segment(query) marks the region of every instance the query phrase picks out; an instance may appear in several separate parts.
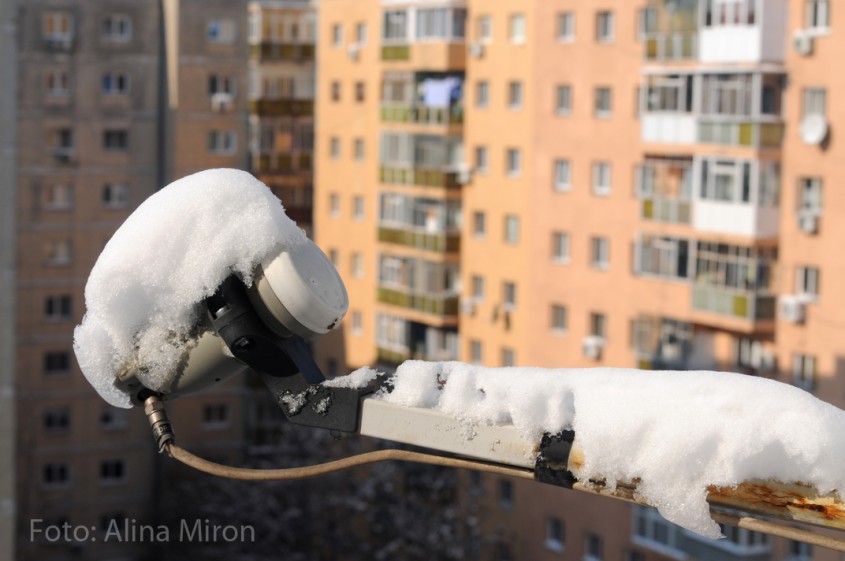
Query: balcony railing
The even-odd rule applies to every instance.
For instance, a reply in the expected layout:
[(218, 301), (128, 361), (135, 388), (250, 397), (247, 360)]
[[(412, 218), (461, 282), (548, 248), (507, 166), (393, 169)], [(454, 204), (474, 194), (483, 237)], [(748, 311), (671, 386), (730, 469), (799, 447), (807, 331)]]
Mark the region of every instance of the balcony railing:
[(429, 296), (387, 288), (379, 287), (378, 292), (378, 301), (382, 303), (413, 310), (442, 317), (445, 316), (457, 316), (458, 310), (458, 296)]
[(776, 301), (774, 296), (766, 295), (759, 295), (754, 292), (700, 284), (696, 284), (693, 289), (693, 309), (712, 313), (741, 320), (752, 321), (762, 321), (775, 320)]
[(763, 148), (776, 148), (781, 146), (783, 138), (784, 127), (782, 123), (760, 123), (717, 120), (711, 117), (701, 117), (698, 126), (698, 139), (700, 143)]
[(407, 229), (383, 226), (379, 228), (378, 237), (379, 241), (387, 243), (401, 245), (418, 249), (439, 252), (458, 252), (460, 249), (460, 233), (453, 233), (433, 234), (414, 230), (410, 227)]
[(458, 125), (463, 123), (463, 107), (459, 105), (451, 107), (428, 107), (420, 105), (406, 104), (383, 104), (381, 110), (381, 120), (387, 122), (400, 122), (433, 125)]
[(405, 61), (410, 60), (411, 50), (410, 45), (387, 45), (382, 47), (382, 61)]
[(456, 172), (445, 171), (436, 169), (418, 168), (404, 168), (385, 166), (381, 166), (379, 173), (379, 178), (382, 183), (413, 185), (451, 189), (461, 187)]
[(655, 60), (659, 61), (674, 60), (689, 60), (697, 58), (697, 34), (694, 32), (675, 32), (673, 33), (660, 33), (652, 35), (645, 40), (645, 56), (646, 60)]
[(311, 171), (312, 167), (312, 155), (309, 153), (289, 154), (291, 153), (281, 153), (279, 154), (261, 154), (254, 159), (255, 171), (260, 172), (282, 172), (305, 171)]
[(642, 219), (647, 220), (679, 224), (691, 224), (691, 202), (684, 200), (659, 197), (650, 197), (642, 200)]
[(250, 56), (252, 60), (261, 61), (285, 61), (298, 62), (313, 61), (315, 57), (315, 49), (314, 45), (306, 44), (266, 43), (252, 45), (250, 49)]
[(313, 115), (314, 111), (314, 104), (313, 100), (307, 99), (259, 99), (249, 101), (249, 110), (251, 114), (262, 116), (296, 116)]

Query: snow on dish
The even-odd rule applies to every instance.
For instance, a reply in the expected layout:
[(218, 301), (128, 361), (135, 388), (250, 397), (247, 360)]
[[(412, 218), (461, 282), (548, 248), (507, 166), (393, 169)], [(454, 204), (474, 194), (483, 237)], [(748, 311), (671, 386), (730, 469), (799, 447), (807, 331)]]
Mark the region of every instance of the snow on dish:
[(86, 314), (74, 333), (74, 350), (83, 374), (105, 400), (115, 406), (130, 407), (129, 397), (114, 386), (115, 375), (126, 367), (136, 368), (141, 382), (150, 389), (160, 389), (170, 382), (200, 320), (200, 302), (212, 293), (229, 274), (237, 273), (249, 284), (256, 265), (266, 257), (305, 241), (305, 234), (285, 214), (280, 202), (265, 185), (246, 172), (232, 169), (217, 169), (205, 171), (177, 180), (150, 197), (133, 212), (107, 244), (92, 270), (85, 288)]
[(822, 493), (845, 491), (845, 412), (799, 389), (779, 382), (738, 374), (703, 371), (648, 371), (608, 368), (581, 369), (487, 368), (454, 362), (432, 363), (408, 360), (398, 368), (388, 388), (377, 397), (393, 404), (439, 410), (469, 424), (513, 424), (525, 440), (536, 444), (544, 433), (555, 433), (568, 428), (575, 430), (575, 443), (584, 453), (585, 461), (575, 474), (579, 480), (604, 479), (608, 482), (638, 480), (637, 492), (668, 520), (711, 538), (720, 537), (719, 527), (711, 520), (706, 499), (708, 485), (731, 486), (756, 478), (812, 484)]

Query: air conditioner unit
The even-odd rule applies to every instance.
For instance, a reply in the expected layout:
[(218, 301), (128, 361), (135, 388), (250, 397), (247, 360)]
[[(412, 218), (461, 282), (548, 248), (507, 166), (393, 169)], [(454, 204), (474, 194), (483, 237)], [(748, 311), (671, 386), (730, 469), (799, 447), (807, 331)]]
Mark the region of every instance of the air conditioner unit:
[(68, 147), (58, 147), (53, 149), (53, 156), (55, 160), (61, 163), (71, 163), (73, 160), (73, 149)]
[(468, 49), (469, 55), (474, 58), (481, 58), (484, 54), (485, 45), (479, 42), (469, 43)]
[(358, 60), (361, 49), (361, 45), (358, 43), (351, 43), (347, 48), (347, 53), (350, 59), (354, 61)]
[(819, 217), (818, 212), (814, 211), (805, 211), (798, 211), (798, 226), (800, 230), (810, 235), (818, 233)]
[(465, 315), (474, 316), (476, 311), (477, 302), (474, 297), (462, 297), (460, 301), (461, 312)]
[(466, 166), (461, 166), (457, 171), (457, 182), (462, 185), (470, 184), (472, 177), (472, 169)]
[(605, 343), (604, 339), (602, 337), (594, 336), (588, 336), (583, 339), (582, 348), (583, 355), (590, 360), (599, 360)]
[(229, 112), (233, 106), (233, 98), (232, 94), (224, 92), (219, 92), (211, 95), (211, 103), (212, 111), (216, 113)]
[(813, 50), (813, 36), (809, 34), (804, 30), (797, 30), (793, 36), (793, 48), (796, 53), (802, 56), (808, 56), (812, 54)]
[(805, 303), (799, 296), (793, 295), (783, 295), (779, 301), (779, 317), (783, 320), (798, 324), (803, 322), (805, 318)]

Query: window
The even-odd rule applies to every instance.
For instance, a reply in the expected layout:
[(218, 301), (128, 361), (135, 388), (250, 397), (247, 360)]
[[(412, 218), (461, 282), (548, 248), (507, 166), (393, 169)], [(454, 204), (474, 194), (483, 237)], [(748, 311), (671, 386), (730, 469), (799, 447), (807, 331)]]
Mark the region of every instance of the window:
[(109, 72), (102, 75), (102, 92), (106, 95), (126, 95), (129, 90), (129, 76), (123, 72)]
[(46, 248), (46, 265), (56, 267), (72, 265), (73, 259), (73, 242), (69, 239), (63, 239), (59, 240), (53, 240), (47, 243)]
[(67, 432), (70, 427), (70, 411), (66, 408), (59, 409), (53, 409), (45, 411), (43, 415), (43, 425), (46, 432), (55, 433)]
[(55, 321), (63, 321), (71, 319), (72, 311), (72, 297), (69, 295), (59, 295), (57, 296), (46, 296), (44, 303), (44, 307), (45, 319)]
[(591, 240), (591, 267), (595, 269), (606, 270), (609, 266), (609, 242), (607, 238), (601, 237), (593, 237)]
[(125, 184), (121, 184), (111, 183), (104, 186), (101, 193), (101, 201), (104, 208), (117, 209), (127, 208), (129, 205), (129, 187)]
[(510, 16), (509, 25), (510, 42), (514, 44), (520, 44), (524, 43), (526, 38), (525, 33), (525, 17), (521, 13)]
[(501, 367), (513, 367), (515, 364), (515, 352), (511, 349), (506, 347), (501, 349)]
[(519, 231), (520, 227), (519, 218), (514, 215), (506, 215), (504, 221), (504, 241), (509, 244), (514, 245), (519, 243)]
[(362, 315), (360, 311), (352, 311), (352, 333), (355, 335), (360, 335), (363, 331), (362, 323), (363, 325)]
[(206, 404), (203, 408), (203, 424), (204, 428), (226, 428), (229, 424), (228, 405), (224, 404)]
[(329, 259), (336, 268), (339, 260), (338, 251), (335, 249), (329, 249), (328, 254)]
[(331, 92), (331, 100), (336, 102), (340, 101), (341, 95), (341, 83), (338, 81), (332, 81), (330, 86)]
[(637, 36), (640, 41), (645, 40), (658, 32), (658, 18), (659, 12), (656, 6), (649, 6), (639, 10), (637, 22)]
[(62, 70), (48, 70), (45, 74), (45, 90), (47, 95), (51, 97), (64, 97), (68, 96), (70, 92), (69, 83), (69, 75), (66, 70), (60, 69)]
[(592, 192), (597, 195), (605, 196), (610, 194), (611, 190), (611, 186), (612, 176), (610, 163), (604, 162), (597, 162), (593, 164), (592, 175)]
[(343, 44), (343, 28), (341, 24), (334, 24), (332, 27), (332, 45), (335, 47), (341, 47)]
[(590, 335), (604, 339), (606, 338), (606, 316), (601, 313), (591, 313), (589, 325), (590, 329)]
[(477, 238), (481, 238), (485, 237), (486, 233), (486, 217), (484, 212), (480, 211), (475, 211), (473, 214), (473, 226), (472, 228), (473, 236)]
[(482, 42), (489, 43), (492, 39), (492, 23), (490, 15), (482, 15), (477, 17), (477, 39)]
[(811, 561), (813, 553), (812, 545), (804, 542), (790, 540), (789, 547), (789, 561)]
[[(385, 11), (383, 31), (384, 33), (384, 39), (389, 42), (398, 43), (406, 42), (408, 38), (407, 27), (407, 12), (403, 10)], [(338, 46), (342, 40), (342, 36), (338, 39), (340, 33), (338, 24), (334, 33), (335, 41), (335, 45)]]
[(546, 538), (544, 544), (547, 549), (557, 552), (562, 552), (564, 549), (564, 537), (563, 524), (560, 518), (549, 516), (546, 521)]
[(483, 346), (481, 341), (471, 340), (469, 344), (470, 350), (470, 362), (473, 364), (481, 364), (483, 360)]
[(476, 84), (476, 107), (481, 108), (487, 108), (489, 105), (489, 83), (486, 81), (478, 81)]
[(588, 533), (586, 537), (585, 550), (585, 555), (584, 557), (585, 561), (601, 561), (603, 558), (603, 541), (601, 537), (593, 533)]
[(575, 14), (572, 12), (564, 12), (557, 15), (557, 39), (562, 42), (572, 42), (575, 38)]
[(353, 277), (358, 278), (363, 278), (364, 274), (364, 262), (362, 253), (354, 252), (351, 257), (351, 272)]
[[(738, 202), (747, 203), (751, 202), (752, 177), (751, 162), (736, 160), (703, 159), (701, 165), (701, 188), (700, 195), (701, 199), (725, 202)], [(776, 190), (769, 187), (769, 191)], [(769, 199), (773, 195), (768, 195)]]
[(49, 351), (44, 353), (43, 358), (43, 367), (45, 375), (50, 376), (59, 376), (69, 374), (71, 364), (70, 353), (66, 351)]
[(128, 42), (132, 36), (132, 20), (130, 16), (123, 14), (113, 14), (106, 17), (103, 21), (102, 35), (105, 40), (116, 42)]
[(508, 148), (506, 151), (506, 174), (510, 177), (516, 177), (520, 175), (521, 171), (521, 150), (518, 148)]
[(485, 293), (485, 283), (484, 278), (478, 275), (473, 275), (471, 280), (472, 294), (472, 299), (477, 303), (483, 301)]
[(42, 481), (45, 486), (56, 487), (66, 486), (70, 481), (70, 469), (67, 463), (52, 462), (44, 465), (42, 473)]
[(686, 556), (681, 549), (684, 537), (682, 530), (677, 526), (669, 522), (653, 508), (635, 505), (633, 510), (634, 520), (634, 543), (675, 557)]
[(829, 10), (830, 4), (829, 0), (806, 0), (805, 11), (805, 27), (810, 29), (821, 30), (826, 30), (829, 26)]
[(216, 19), (214, 20), (210, 20), (207, 25), (207, 38), (210, 43), (219, 44), (230, 44), (235, 41), (236, 29), (234, 21), (230, 19)]
[(103, 149), (106, 151), (126, 151), (128, 148), (128, 141), (129, 135), (127, 130), (117, 129), (112, 130), (108, 129), (103, 131)]
[(481, 174), (485, 174), (488, 172), (489, 168), (488, 147), (484, 146), (476, 146), (475, 151), (475, 171)]
[(799, 181), (799, 211), (815, 214), (820, 214), (822, 207), (822, 182), (821, 178), (801, 178)]
[(568, 312), (565, 306), (557, 304), (553, 304), (550, 309), (550, 328), (553, 333), (562, 334), (566, 332), (568, 328)]
[(333, 159), (338, 159), (340, 156), (340, 142), (339, 138), (335, 137), (330, 137), (330, 157)]
[(211, 74), (208, 79), (208, 92), (209, 96), (219, 93), (234, 95), (235, 91), (235, 80), (230, 76), (225, 75)]
[(52, 184), (42, 189), (40, 198), (41, 206), (44, 210), (56, 211), (63, 210), (68, 210), (73, 208), (73, 198), (74, 191), (72, 185), (60, 184)]
[(367, 35), (367, 27), (365, 22), (359, 22), (356, 26), (356, 43), (360, 46), (366, 45)]
[(826, 88), (805, 88), (803, 91), (803, 99), (802, 116), (805, 117), (812, 115), (817, 115), (826, 116)]
[(353, 217), (356, 221), (360, 221), (364, 219), (364, 206), (365, 204), (363, 196), (355, 196), (353, 200)]
[(422, 8), (418, 9), (416, 14), (417, 30), (417, 39), (439, 39), (462, 38), (465, 34), (466, 10), (463, 8), (447, 8)]
[(521, 82), (517, 81), (511, 81), (508, 85), (508, 107), (512, 110), (517, 110), (522, 108), (523, 100), (523, 86)]
[(557, 263), (569, 263), (570, 259), (570, 239), (568, 233), (558, 232), (552, 232), (552, 260)]
[(793, 374), (793, 384), (807, 391), (813, 391), (815, 387), (816, 363), (815, 356), (811, 355), (801, 354), (795, 353), (793, 357), (792, 376)]
[(100, 425), (103, 430), (118, 430), (126, 428), (128, 425), (128, 409), (119, 408), (108, 405), (105, 405), (101, 412), (100, 419)]
[(235, 153), (236, 149), (236, 133), (232, 131), (211, 130), (208, 134), (208, 142), (207, 149), (210, 154), (221, 155), (230, 155)]
[(559, 115), (569, 115), (572, 110), (572, 89), (570, 85), (556, 85), (555, 106), (555, 112)]
[(569, 191), (571, 188), (571, 166), (569, 160), (559, 159), (554, 161), (553, 180), (553, 188), (557, 191)]
[(614, 39), (614, 14), (609, 11), (599, 11), (596, 16), (596, 41), (602, 43), (612, 42)]
[(595, 90), (595, 116), (599, 118), (609, 118), (612, 114), (612, 93), (610, 88), (606, 87), (597, 87)]
[(691, 269), (689, 240), (663, 236), (655, 236), (647, 234), (638, 238), (635, 247), (635, 258), (634, 267), (637, 274), (653, 275), (664, 278), (675, 279), (689, 279)]
[(68, 151), (72, 151), (74, 147), (74, 137), (73, 130), (69, 128), (61, 128), (56, 130), (54, 136), (53, 134), (55, 148)]
[(354, 157), (356, 161), (363, 161), (365, 156), (364, 145), (364, 140), (360, 138), (354, 139), (353, 153), (354, 151)]
[(50, 11), (43, 13), (42, 20), (42, 38), (50, 43), (60, 44), (66, 47), (70, 45), (74, 35), (73, 16), (67, 12)]
[(365, 83), (361, 81), (355, 82), (355, 101), (360, 103), (365, 101)]
[(114, 459), (110, 460), (104, 460), (100, 462), (100, 469), (99, 478), (101, 483), (118, 483), (124, 481), (126, 477), (126, 468), (124, 460), (120, 459)]
[(330, 215), (335, 218), (340, 216), (340, 196), (336, 193), (330, 193), (329, 199)]
[(512, 282), (506, 281), (502, 283), (502, 299), (505, 311), (512, 311), (515, 309), (517, 301), (516, 292), (516, 285)]
[(819, 269), (815, 267), (798, 266), (796, 269), (796, 294), (803, 296), (810, 300), (816, 300), (819, 294)]

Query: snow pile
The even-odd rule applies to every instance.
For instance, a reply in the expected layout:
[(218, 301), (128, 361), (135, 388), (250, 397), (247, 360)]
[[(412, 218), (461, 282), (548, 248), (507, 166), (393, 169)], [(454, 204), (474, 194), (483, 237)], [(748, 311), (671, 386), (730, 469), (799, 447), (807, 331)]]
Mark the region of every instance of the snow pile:
[(266, 257), (305, 241), (305, 234), (285, 214), (280, 202), (265, 185), (246, 172), (230, 169), (218, 169), (201, 172), (176, 181), (147, 199), (125, 222), (107, 244), (92, 270), (85, 289), (86, 315), (74, 334), (74, 350), (84, 375), (101, 396), (112, 405), (130, 407), (129, 397), (114, 387), (115, 374), (128, 366), (138, 368), (140, 381), (150, 389), (161, 389), (169, 383), (200, 319), (200, 302), (212, 293), (232, 271), (249, 283), (255, 266)]
[[(588, 369), (486, 368), (454, 362), (436, 363), (409, 361), (400, 366), (392, 379), (392, 389), (382, 392), (378, 398), (400, 405), (436, 409), (470, 424), (513, 424), (528, 442), (538, 443), (543, 433), (555, 433), (566, 428), (575, 429), (575, 444), (585, 453), (585, 464), (575, 474), (579, 480), (604, 479), (609, 483), (639, 480), (637, 491), (668, 520), (709, 537), (720, 537), (719, 527), (710, 519), (706, 498), (708, 485), (732, 486), (751, 479), (772, 479), (788, 482), (800, 481), (812, 484), (822, 493), (845, 490), (845, 412), (787, 384), (743, 375), (702, 371), (682, 372), (658, 372), (604, 368)], [(364, 368), (355, 375), (363, 382), (372, 371)]]

